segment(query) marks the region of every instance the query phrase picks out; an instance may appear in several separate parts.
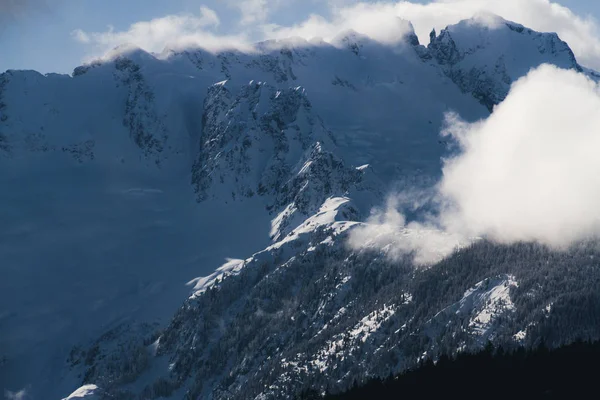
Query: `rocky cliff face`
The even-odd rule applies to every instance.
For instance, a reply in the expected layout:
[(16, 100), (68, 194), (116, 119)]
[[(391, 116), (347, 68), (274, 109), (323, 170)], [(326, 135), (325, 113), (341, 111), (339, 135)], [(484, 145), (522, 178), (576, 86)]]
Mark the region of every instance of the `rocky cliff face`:
[(236, 196), (251, 197), (255, 195), (273, 194), (288, 180), (292, 168), (317, 140), (331, 140), (321, 121), (312, 115), (312, 108), (303, 89), (299, 87), (280, 91), (266, 84), (255, 82), (242, 86), (237, 94), (232, 94), (225, 81), (212, 86), (205, 101), (203, 120), (203, 133), (198, 158), (192, 171), (193, 181), (199, 200), (203, 200), (219, 191), (232, 189), (232, 200)]
[[(313, 109), (304, 89), (300, 87), (279, 90), (265, 83), (255, 82), (242, 86), (237, 94), (232, 93), (226, 81), (211, 86), (206, 97), (203, 118), (203, 132), (198, 157), (192, 169), (192, 182), (200, 202), (212, 198), (227, 202), (258, 196), (264, 198), (267, 210), (276, 216), (270, 235), (275, 240), (279, 239), (304, 218), (315, 213), (329, 196), (346, 196), (351, 189), (367, 188), (360, 185), (363, 180), (364, 170), (347, 165), (335, 154), (336, 147), (334, 135), (324, 125), (322, 120), (314, 114)], [(378, 190), (374, 184), (369, 189)]]
[(156, 157), (156, 163), (160, 164), (160, 154), (164, 150), (168, 135), (164, 122), (159, 118), (153, 106), (154, 94), (146, 83), (143, 75), (140, 70), (140, 66), (130, 59), (126, 57), (118, 57), (114, 62), (115, 69), (114, 76), (117, 85), (123, 85), (127, 91), (127, 96), (124, 113), (123, 124), (129, 131), (131, 139), (142, 150), (146, 156), (152, 156)]

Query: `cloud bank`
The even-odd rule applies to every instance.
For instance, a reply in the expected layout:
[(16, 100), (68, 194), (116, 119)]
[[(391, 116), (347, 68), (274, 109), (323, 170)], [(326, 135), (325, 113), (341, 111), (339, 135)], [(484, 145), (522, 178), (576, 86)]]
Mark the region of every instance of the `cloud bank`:
[[(457, 242), (463, 242), (470, 237), (482, 237), (501, 243), (533, 241), (558, 249), (564, 249), (581, 240), (600, 235), (600, 156), (600, 86), (586, 76), (571, 70), (564, 70), (548, 65), (543, 65), (514, 83), (508, 96), (486, 120), (470, 124), (451, 114), (447, 115), (447, 126), (443, 133), (457, 139), (462, 151), (459, 155), (444, 162), (442, 179), (436, 188), (441, 213), (426, 224), (406, 224), (395, 204), (379, 212), (351, 235), (350, 244), (358, 248), (361, 241), (370, 240), (382, 249), (390, 245), (390, 238), (394, 235), (401, 244), (397, 245), (391, 255), (415, 251), (417, 264), (435, 261), (431, 254), (440, 256), (451, 253)], [(413, 230), (413, 237), (421, 232), (437, 231), (421, 242), (416, 242), (411, 238), (403, 240), (407, 230)]]
[(500, 242), (536, 241), (555, 247), (562, 247), (600, 232), (600, 180), (598, 176), (600, 169), (600, 86), (582, 74), (544, 65), (515, 83), (506, 101), (499, 105), (487, 120), (474, 124), (467, 124), (451, 116), (445, 133), (458, 139), (463, 152), (459, 157), (446, 161), (439, 190), (441, 196), (450, 200), (454, 205), (443, 212), (441, 222), (446, 229), (474, 235), (484, 235)]
[[(90, 47), (91, 55), (100, 55), (115, 47), (127, 43), (135, 45), (148, 51), (161, 52), (165, 46), (201, 46), (214, 51), (224, 48), (250, 49), (252, 41), (298, 36), (309, 40), (317, 37), (330, 41), (342, 32), (351, 29), (385, 43), (396, 43), (407, 33), (408, 25), (398, 20), (411, 21), (422, 43), (427, 44), (431, 28), (441, 29), (481, 12), (491, 12), (539, 31), (557, 32), (571, 47), (581, 63), (594, 68), (600, 68), (600, 24), (590, 16), (579, 16), (567, 8), (549, 0), (435, 0), (425, 4), (402, 1), (361, 2), (350, 4), (344, 1), (329, 1), (329, 16), (314, 14), (304, 20), (292, 25), (281, 25), (271, 20), (274, 11), (282, 6), (283, 0), (245, 0), (237, 2), (229, 2), (230, 6), (239, 11), (239, 22), (237, 31), (224, 35), (215, 33), (214, 29), (219, 25), (219, 19), (213, 10), (203, 7), (199, 15), (171, 15), (149, 21), (142, 21), (134, 24), (124, 31), (116, 31), (111, 28), (104, 32), (90, 32), (80, 29), (73, 32), (73, 38)], [(292, 5), (286, 8), (293, 12)], [(8, 0), (9, 5), (15, 0)]]

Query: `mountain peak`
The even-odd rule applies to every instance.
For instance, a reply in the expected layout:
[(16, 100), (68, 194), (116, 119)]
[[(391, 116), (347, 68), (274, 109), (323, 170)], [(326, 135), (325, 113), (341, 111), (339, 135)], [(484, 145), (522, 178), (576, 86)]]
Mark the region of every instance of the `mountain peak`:
[(350, 29), (343, 31), (333, 38), (331, 44), (338, 46), (350, 43), (353, 49), (357, 47), (362, 47), (368, 44), (373, 43), (377, 45), (405, 45), (418, 46), (420, 43), (413, 26), (411, 22), (398, 17), (383, 20), (376, 30), (371, 28), (365, 30), (357, 29), (358, 30)]
[(448, 42), (452, 40), (460, 53), (473, 53), (488, 48), (493, 48), (495, 52), (499, 50), (504, 53), (521, 51), (529, 44), (536, 44), (537, 52), (554, 54), (565, 53), (567, 63), (571, 66), (576, 63), (574, 55), (567, 43), (561, 40), (555, 32), (537, 32), (522, 25), (505, 19), (495, 14), (482, 12), (469, 19), (463, 20), (456, 24), (450, 25), (440, 32), (439, 36), (431, 35), (432, 42)]
[(155, 56), (136, 45), (130, 44), (124, 44), (114, 48), (104, 56), (104, 60), (112, 61), (118, 58), (127, 58), (135, 62), (141, 62), (149, 60), (154, 60), (157, 58)]
[(491, 12), (485, 11), (480, 11), (476, 13), (469, 19), (464, 20), (458, 23), (473, 24), (490, 28), (499, 27), (503, 24), (509, 22), (502, 17), (498, 15)]
[(102, 58), (96, 59), (75, 68), (72, 74), (73, 77), (81, 76), (91, 69), (105, 65), (116, 63), (118, 64), (123, 62), (132, 63), (136, 65), (142, 65), (150, 61), (158, 59), (152, 54), (135, 45), (129, 44), (124, 44), (114, 48), (103, 56)]
[(513, 81), (526, 74), (530, 69), (546, 63), (552, 64), (562, 68), (582, 71), (567, 43), (561, 40), (556, 33), (543, 33), (534, 31), (521, 25), (504, 19), (494, 14), (481, 13), (472, 18), (447, 27), (436, 36), (434, 30), (431, 34), (431, 41), (428, 47), (427, 57), (435, 58), (440, 66), (446, 70), (446, 74), (465, 92), (471, 93), (490, 110), (505, 98)]
[(258, 42), (255, 46), (258, 50), (267, 51), (280, 50), (286, 48), (291, 49), (299, 47), (306, 47), (311, 45), (306, 39), (296, 36), (286, 38), (280, 39), (271, 39)]

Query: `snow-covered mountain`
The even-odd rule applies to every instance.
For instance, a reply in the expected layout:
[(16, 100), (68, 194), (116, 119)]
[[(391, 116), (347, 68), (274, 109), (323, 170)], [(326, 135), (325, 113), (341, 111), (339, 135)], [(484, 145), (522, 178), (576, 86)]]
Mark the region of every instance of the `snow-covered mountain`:
[[(384, 45), (355, 32), (344, 32), (331, 43), (296, 39), (259, 43), (254, 53), (167, 50), (156, 56), (138, 49), (118, 51), (113, 59), (76, 68), (71, 76), (12, 70), (0, 75), (0, 198), (2, 221), (0, 303), (0, 387), (13, 392), (25, 389), (34, 398), (64, 398), (66, 394), (114, 398), (183, 398), (279, 398), (293, 395), (310, 385), (329, 390), (344, 389), (355, 380), (408, 367), (425, 354), (479, 345), (488, 339), (527, 341), (545, 304), (521, 311), (515, 293), (536, 279), (499, 267), (478, 270), (439, 294), (424, 287), (436, 284), (451, 260), (426, 270), (416, 269), (408, 258), (392, 263), (383, 249), (350, 250), (346, 245), (348, 232), (363, 225), (372, 207), (382, 205), (389, 190), (428, 184), (436, 179), (447, 145), (438, 139), (445, 111), (453, 110), (469, 121), (485, 117), (506, 95), (512, 82), (543, 62), (582, 71), (567, 45), (554, 34), (534, 32), (517, 24), (488, 16), (465, 21), (432, 36), (427, 48), (411, 33), (394, 45)], [(467, 251), (475, 259), (487, 244)], [(427, 234), (407, 230), (405, 236)]]
[[(550, 63), (562, 68), (583, 71), (582, 67), (578, 64), (572, 51), (567, 44), (560, 39), (557, 34), (539, 33), (518, 24), (504, 20), (498, 16), (483, 14), (471, 20), (466, 20), (442, 30), (438, 36), (433, 30), (431, 34), (430, 54), (443, 67), (445, 74), (449, 77), (465, 92), (470, 93), (491, 111), (494, 105), (504, 100), (510, 88), (511, 83), (520, 77), (526, 75), (532, 67), (545, 63)], [(474, 26), (485, 26), (481, 29), (473, 29)]]

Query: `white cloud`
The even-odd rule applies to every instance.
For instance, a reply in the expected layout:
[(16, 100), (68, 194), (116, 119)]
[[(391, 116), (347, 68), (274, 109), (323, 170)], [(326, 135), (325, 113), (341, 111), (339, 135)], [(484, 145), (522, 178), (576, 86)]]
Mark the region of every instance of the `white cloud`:
[(201, 26), (214, 26), (216, 27), (220, 25), (220, 20), (218, 16), (215, 11), (205, 6), (200, 6), (200, 16), (198, 24)]
[(72, 37), (81, 43), (92, 46), (92, 56), (99, 56), (109, 53), (113, 49), (119, 46), (128, 45), (136, 46), (150, 52), (160, 52), (166, 47), (178, 48), (185, 47), (202, 47), (208, 50), (215, 51), (226, 48), (249, 48), (247, 38), (243, 35), (218, 35), (208, 29), (219, 27), (220, 23), (219, 17), (211, 8), (201, 7), (200, 15), (196, 16), (191, 14), (171, 15), (151, 20), (134, 23), (126, 31), (117, 31), (111, 26), (104, 32), (88, 32), (78, 29), (72, 32)]
[(89, 34), (80, 29), (77, 29), (73, 31), (72, 30), (71, 34), (74, 39), (81, 43), (83, 43), (87, 44), (92, 42), (92, 39)]
[(262, 23), (266, 21), (273, 10), (275, 8), (279, 5), (279, 0), (230, 0), (230, 5), (238, 10), (241, 16), (240, 20), (240, 24), (246, 26), (259, 23)]
[[(501, 243), (533, 241), (558, 249), (565, 249), (578, 241), (600, 236), (600, 182), (598, 178), (600, 139), (600, 86), (583, 74), (544, 64), (515, 83), (505, 101), (495, 108), (493, 114), (485, 120), (468, 124), (455, 115), (449, 114), (444, 134), (455, 137), (462, 150), (461, 154), (444, 162), (442, 181), (436, 186), (439, 215), (424, 224), (406, 224), (395, 203), (389, 203), (386, 210), (376, 212), (366, 225), (352, 233), (349, 244), (360, 249), (365, 245), (383, 249), (392, 256), (414, 252), (418, 263), (427, 263), (449, 254), (467, 238), (482, 237)], [(407, 236), (407, 230), (412, 230), (411, 236)]]
[(447, 133), (459, 139), (464, 154), (446, 162), (439, 190), (441, 196), (451, 201), (452, 206), (443, 211), (440, 223), (448, 230), (473, 235), (484, 235), (499, 242), (536, 241), (559, 248), (600, 232), (600, 182), (597, 178), (600, 165), (598, 154), (600, 147), (600, 87), (582, 74), (545, 65), (516, 82), (506, 100), (498, 106), (487, 120), (470, 125), (451, 117)]
[(262, 26), (264, 36), (268, 38), (283, 38), (297, 36), (309, 39), (317, 37), (330, 41), (342, 32), (352, 30), (370, 37), (385, 44), (392, 44), (398, 42), (404, 38), (406, 34), (412, 32), (409, 22), (401, 18), (395, 13), (393, 4), (372, 3), (361, 3), (351, 6), (333, 7), (331, 19), (327, 19), (319, 15), (313, 14), (305, 21), (296, 25), (288, 27), (271, 24)]
[(399, 199), (405, 195), (401, 194), (390, 197), (385, 209), (376, 209), (365, 223), (354, 228), (350, 233), (348, 244), (352, 249), (376, 249), (384, 252), (386, 256), (394, 260), (406, 256), (411, 256), (416, 265), (426, 265), (438, 262), (456, 250), (469, 244), (470, 240), (460, 233), (452, 233), (441, 229), (437, 226), (435, 221), (428, 223), (411, 222), (407, 224), (404, 215), (399, 212)]

